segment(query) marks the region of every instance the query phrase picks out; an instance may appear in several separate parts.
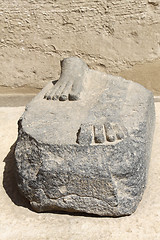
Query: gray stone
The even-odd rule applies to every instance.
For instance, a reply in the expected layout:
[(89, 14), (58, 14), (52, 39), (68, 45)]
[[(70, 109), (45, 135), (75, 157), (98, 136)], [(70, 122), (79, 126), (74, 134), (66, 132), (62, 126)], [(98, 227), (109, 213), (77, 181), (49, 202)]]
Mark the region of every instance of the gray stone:
[[(62, 63), (62, 71), (60, 79), (56, 83), (51, 81), (31, 102), (27, 107), (23, 115), (19, 121), (19, 129), (15, 152), (17, 171), (17, 181), (19, 188), (22, 193), (29, 201), (34, 210), (38, 212), (60, 210), (70, 212), (83, 212), (101, 215), (102, 216), (118, 216), (129, 215), (135, 211), (142, 197), (146, 184), (148, 168), (151, 150), (155, 119), (153, 94), (140, 85), (122, 78), (109, 75), (89, 69), (84, 62), (77, 58), (73, 58), (65, 59)], [(68, 85), (67, 91), (63, 89)]]

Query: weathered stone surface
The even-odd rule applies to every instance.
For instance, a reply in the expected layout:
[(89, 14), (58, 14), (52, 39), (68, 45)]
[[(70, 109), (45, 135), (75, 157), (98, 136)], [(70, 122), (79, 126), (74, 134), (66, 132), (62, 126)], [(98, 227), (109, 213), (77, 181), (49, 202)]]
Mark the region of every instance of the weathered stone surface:
[[(19, 132), (15, 151), (15, 155), (17, 168), (17, 179), (18, 185), (21, 191), (29, 201), (34, 210), (39, 212), (61, 210), (72, 212), (84, 212), (96, 214), (104, 216), (116, 216), (129, 215), (135, 211), (140, 200), (141, 200), (146, 183), (148, 167), (150, 156), (154, 126), (154, 103), (152, 93), (140, 85), (122, 78), (109, 75), (95, 71), (86, 68), (85, 80), (83, 77), (84, 86), (81, 92), (79, 101), (70, 101), (69, 96), (67, 101), (51, 100), (47, 100), (46, 93), (50, 92), (50, 89), (54, 89), (52, 81), (37, 95), (27, 107), (23, 115), (19, 121)], [(77, 71), (72, 69), (72, 75)]]

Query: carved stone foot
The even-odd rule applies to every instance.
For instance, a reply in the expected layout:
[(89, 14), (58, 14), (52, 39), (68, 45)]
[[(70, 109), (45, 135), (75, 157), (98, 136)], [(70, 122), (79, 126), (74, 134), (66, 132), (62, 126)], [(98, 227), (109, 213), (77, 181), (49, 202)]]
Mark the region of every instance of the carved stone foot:
[(77, 57), (71, 57), (64, 59), (61, 63), (61, 74), (60, 78), (52, 88), (45, 94), (44, 98), (48, 100), (54, 100), (65, 101), (67, 100), (74, 101), (79, 99), (82, 92), (83, 92), (84, 88), (85, 75), (88, 70), (87, 64)]
[(86, 124), (82, 124), (79, 129), (77, 135), (77, 143), (79, 143), (81, 145), (100, 144), (109, 143), (113, 143), (116, 141), (121, 140), (124, 138), (125, 134), (121, 126), (117, 124), (111, 124), (108, 122), (107, 122), (103, 124), (105, 125), (97, 125), (99, 124), (93, 125), (88, 123)]
[[(19, 122), (18, 138), (16, 142), (15, 154), (16, 168), (16, 178), (17, 184), (21, 192), (29, 201), (33, 209), (38, 212), (55, 211), (78, 212), (115, 217), (129, 215), (135, 211), (142, 197), (146, 184), (155, 121), (154, 102), (153, 95), (148, 90), (136, 83), (122, 78), (91, 70), (81, 60), (76, 58), (65, 59), (62, 63), (62, 70), (61, 77), (53, 87), (51, 82), (29, 103), (24, 113)], [(81, 101), (60, 103), (59, 100), (76, 100), (82, 98), (81, 93), (86, 93), (86, 98)], [(85, 77), (88, 81), (87, 86), (84, 86)], [(48, 101), (45, 99), (59, 99), (56, 101)], [(52, 88), (48, 93), (45, 92)]]

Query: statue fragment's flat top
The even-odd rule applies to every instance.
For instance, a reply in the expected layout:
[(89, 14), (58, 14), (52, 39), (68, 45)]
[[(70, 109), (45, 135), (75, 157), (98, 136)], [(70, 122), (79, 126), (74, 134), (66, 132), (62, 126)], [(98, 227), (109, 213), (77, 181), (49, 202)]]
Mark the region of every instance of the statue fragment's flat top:
[[(114, 142), (121, 139), (121, 137), (116, 137), (116, 135), (124, 135), (124, 128), (130, 132), (139, 127), (144, 111), (144, 97), (150, 95), (152, 99), (152, 94), (143, 87), (142, 86), (131, 81), (124, 80), (123, 78), (109, 75), (95, 71), (89, 69), (85, 63), (75, 57), (76, 58), (69, 58), (69, 65), (73, 66), (72, 62), (76, 65), (75, 68), (67, 69), (67, 73), (62, 67), (62, 76), (56, 83), (51, 81), (29, 105), (27, 110), (24, 115), (23, 125), (28, 133), (32, 132), (32, 135), (41, 141), (48, 143), (61, 144), (75, 144), (79, 142), (79, 144), (107, 144), (111, 141), (107, 141), (113, 134)], [(66, 94), (68, 87), (73, 85), (73, 79), (77, 79), (78, 72), (84, 72), (78, 79), (80, 87), (76, 85), (75, 96), (72, 89), (71, 98), (69, 92)], [(63, 83), (58, 84), (62, 77)], [(84, 136), (83, 133), (87, 132), (88, 136)], [(64, 79), (66, 73), (67, 79)], [(99, 135), (100, 139), (96, 140)], [(83, 66), (79, 67), (80, 63)], [(75, 64), (74, 61), (78, 60)], [(110, 132), (109, 136), (107, 132)], [(68, 81), (66, 84), (65, 80)]]
[(140, 85), (131, 81), (128, 81), (120, 77), (112, 76), (89, 69), (87, 65), (80, 59), (76, 57), (72, 57), (63, 60), (61, 64), (62, 72), (59, 80), (50, 82), (32, 101), (27, 107), (25, 112), (19, 122), (19, 134), (15, 154), (17, 166), (18, 184), (22, 192), (29, 200), (33, 208), (37, 211), (50, 211), (54, 210), (77, 211), (109, 216), (119, 216), (131, 214), (136, 208), (142, 196), (146, 183), (148, 164), (150, 156), (154, 126), (154, 103), (152, 93)]

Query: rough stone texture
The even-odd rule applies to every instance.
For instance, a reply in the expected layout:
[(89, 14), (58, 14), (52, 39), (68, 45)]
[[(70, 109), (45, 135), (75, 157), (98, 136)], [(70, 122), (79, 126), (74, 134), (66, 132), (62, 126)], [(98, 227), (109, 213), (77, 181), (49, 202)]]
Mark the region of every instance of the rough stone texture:
[(47, 100), (43, 97), (53, 85), (52, 81), (39, 93), (27, 107), (25, 112), (19, 122), (19, 133), (15, 151), (16, 162), (17, 166), (17, 177), (18, 185), (21, 191), (29, 201), (34, 210), (39, 212), (59, 210), (79, 212), (84, 212), (107, 216), (116, 216), (129, 215), (135, 211), (145, 188), (151, 149), (154, 126), (154, 106), (153, 97), (151, 93), (143, 87), (131, 81), (94, 71), (90, 69), (87, 74), (88, 83), (82, 98), (78, 101), (61, 101)]
[(96, 216), (88, 217), (84, 214), (45, 213), (41, 214), (30, 210), (28, 203), (24, 204), (24, 197), (19, 193), (15, 179), (15, 163), (13, 153), (13, 148), (10, 152), (10, 148), (16, 140), (17, 136), (17, 122), (24, 111), (24, 107), (0, 107), (0, 132), (1, 136), (0, 153), (0, 195), (0, 207), (1, 211), (0, 226), (1, 232), (0, 236), (1, 240), (47, 240), (70, 240), (68, 239), (77, 240), (125, 240), (143, 240), (159, 240), (160, 238), (160, 179), (160, 150), (159, 146), (160, 138), (160, 102), (155, 102), (156, 112), (156, 125), (153, 143), (147, 186), (142, 199), (135, 213), (129, 216), (117, 218), (109, 217), (98, 217)]
[[(145, 63), (160, 58), (160, 7), (159, 0), (148, 1), (146, 0), (113, 0), (115, 1), (93, 0), (88, 1), (84, 0), (65, 1), (63, 0), (56, 1), (32, 0), (21, 1), (21, 0), (12, 1), (2, 0), (0, 6), (0, 60), (1, 64), (0, 69), (0, 85), (17, 87), (22, 86), (44, 87), (47, 82), (52, 79), (57, 79), (60, 69), (58, 62), (65, 57), (76, 55), (84, 58), (92, 69), (113, 73), (119, 72), (128, 68), (138, 63)], [(154, 81), (158, 79), (156, 74), (155, 76), (142, 80), (144, 84), (149, 81), (148, 88), (153, 89), (158, 86)], [(160, 86), (157, 91), (160, 93)]]

